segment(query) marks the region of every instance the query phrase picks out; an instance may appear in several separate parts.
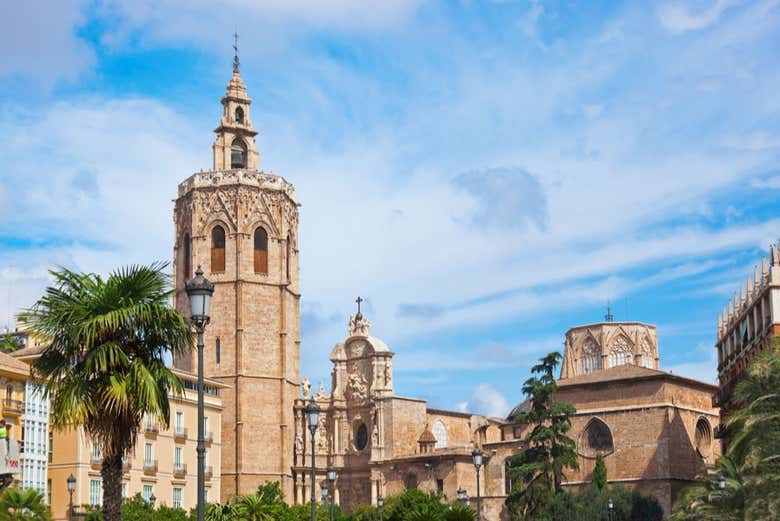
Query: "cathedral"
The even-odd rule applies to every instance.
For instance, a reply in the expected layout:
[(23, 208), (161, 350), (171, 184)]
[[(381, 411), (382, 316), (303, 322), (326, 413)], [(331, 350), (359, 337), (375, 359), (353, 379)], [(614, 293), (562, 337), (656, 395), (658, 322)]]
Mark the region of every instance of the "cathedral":
[[(315, 390), (299, 373), (301, 289), (299, 285), (298, 203), (293, 186), (283, 177), (262, 171), (250, 111), (251, 104), (236, 61), (222, 104), (222, 115), (215, 132), (212, 171), (196, 173), (179, 184), (174, 210), (175, 240), (174, 249), (175, 307), (184, 314), (190, 313), (184, 283), (200, 265), (215, 286), (210, 323), (205, 332), (205, 376), (222, 383), (221, 452), (209, 455), (209, 464), (221, 468), (221, 489), (212, 499), (254, 492), (260, 483), (279, 481), (288, 501), (309, 502), (311, 489), (310, 474), (313, 446), (316, 468), (316, 491), (331, 465), (337, 473), (333, 496), (345, 510), (414, 488), (441, 492), (453, 500), (460, 488), (473, 498), (477, 497), (477, 477), (471, 454), (476, 447), (485, 453), (480, 478), (483, 520), (504, 519), (504, 501), (512, 485), (506, 471), (507, 459), (519, 450), (529, 427), (511, 419), (529, 404), (520, 402), (506, 419), (430, 408), (425, 400), (395, 395), (392, 349), (372, 334), (370, 321), (360, 310), (346, 322), (348, 335), (331, 349), (332, 375), (329, 391), (322, 384)], [(603, 322), (571, 328), (565, 335), (563, 363), (556, 398), (576, 407), (571, 435), (576, 440), (580, 469), (566, 474), (565, 486), (576, 489), (589, 484), (596, 455), (604, 455), (609, 481), (658, 497), (667, 515), (676, 496), (720, 451), (711, 434), (719, 414), (711, 399), (716, 386), (660, 370), (656, 327), (639, 322), (614, 322), (609, 315)], [(312, 400), (321, 407), (320, 422), (312, 441), (303, 409)], [(178, 368), (196, 370), (195, 355), (173, 361)]]

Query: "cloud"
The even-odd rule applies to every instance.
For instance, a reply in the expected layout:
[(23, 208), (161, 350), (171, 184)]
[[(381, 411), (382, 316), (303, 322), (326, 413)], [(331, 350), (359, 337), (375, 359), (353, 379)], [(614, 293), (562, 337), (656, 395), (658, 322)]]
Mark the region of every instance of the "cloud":
[(681, 0), (674, 0), (663, 4), (657, 9), (657, 14), (662, 26), (669, 31), (673, 33), (681, 33), (693, 30), (697, 30), (705, 28), (717, 22), (725, 11), (729, 8), (739, 3), (741, 0), (709, 0), (709, 6), (699, 10), (698, 11), (691, 7), (688, 2)]
[(546, 220), (546, 197), (539, 181), (535, 176), (520, 168), (492, 168), (486, 170), (466, 172), (455, 177), (452, 182), (456, 188), (473, 200), (474, 204), (469, 213), (469, 219), (472, 225), (503, 228), (525, 228), (529, 223), (543, 230)]
[(771, 189), (776, 190), (780, 189), (780, 175), (774, 175), (762, 178), (752, 179), (750, 183), (751, 187), (761, 189)]
[(458, 410), (462, 412), (468, 412), (490, 416), (503, 418), (509, 413), (510, 407), (508, 400), (493, 386), (489, 384), (483, 383), (476, 387), (467, 401), (457, 404)]
[(410, 303), (401, 303), (398, 307), (397, 315), (400, 317), (417, 318), (415, 319), (425, 320), (441, 316), (445, 311), (445, 307), (440, 305), (427, 303), (412, 304)]
[(740, 150), (757, 151), (772, 149), (780, 147), (780, 135), (766, 132), (755, 132), (736, 136), (730, 136), (723, 138), (722, 143), (724, 146)]

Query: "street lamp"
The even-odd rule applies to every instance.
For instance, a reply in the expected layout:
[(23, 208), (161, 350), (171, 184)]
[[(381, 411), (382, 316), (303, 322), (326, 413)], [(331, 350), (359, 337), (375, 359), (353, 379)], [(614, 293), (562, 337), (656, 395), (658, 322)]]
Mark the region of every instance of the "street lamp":
[(322, 496), (321, 496), (323, 504), (326, 504), (329, 495), (328, 486), (328, 485), (325, 479), (321, 483), (321, 488)]
[(380, 495), (377, 499), (377, 504), (379, 512), (380, 520), (381, 521), (383, 521), (383, 514), (384, 498)]
[(202, 269), (199, 265), (194, 278), (185, 281), (185, 289), (190, 301), (191, 313), (191, 321), (195, 325), (197, 333), (198, 379), (198, 412), (197, 455), (197, 521), (205, 521), (205, 464), (204, 397), (203, 368), (204, 364), (203, 355), (204, 347), (203, 336), (205, 327), (210, 319), (210, 310), (211, 300), (214, 290), (214, 285), (203, 276)]
[(723, 491), (724, 490), (726, 486), (726, 482), (724, 477), (721, 473), (718, 478), (718, 486), (721, 491)]
[(335, 489), (336, 469), (332, 466), (328, 466), (326, 473), (326, 478), (329, 483), (332, 490), (330, 497), (330, 521), (334, 521), (334, 511)]
[(309, 430), (311, 434), (311, 448), (312, 450), (311, 459), (311, 521), (316, 521), (316, 505), (315, 460), (315, 434), (318, 427), (320, 408), (313, 398), (305, 407), (304, 410), (307, 418)]
[(76, 483), (76, 479), (73, 474), (70, 474), (66, 480), (67, 484), (67, 488), (69, 493), (69, 506), (68, 515), (69, 521), (73, 521), (73, 494), (75, 490)]
[(613, 517), (613, 502), (611, 498), (609, 498), (608, 502), (609, 516), (609, 520), (612, 521)]
[(457, 490), (457, 498), (460, 502), (465, 504), (465, 502), (467, 498), (467, 491), (461, 487), (460, 486)]
[(156, 496), (152, 493), (149, 498), (149, 504), (153, 509), (156, 502)]
[(480, 482), (480, 469), (482, 465), (483, 461), (483, 455), (482, 450), (477, 446), (472, 452), (473, 463), (476, 469), (477, 500), (477, 521), (481, 521), (481, 505)]

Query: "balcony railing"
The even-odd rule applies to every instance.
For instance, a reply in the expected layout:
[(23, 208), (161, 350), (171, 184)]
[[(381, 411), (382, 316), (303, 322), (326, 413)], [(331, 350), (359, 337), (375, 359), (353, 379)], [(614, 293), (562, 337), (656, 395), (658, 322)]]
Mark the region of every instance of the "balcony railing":
[(205, 479), (209, 480), (212, 478), (213, 474), (213, 470), (211, 466), (209, 466), (205, 468)]
[(4, 399), (2, 403), (3, 405), (3, 413), (6, 415), (14, 415), (16, 416), (24, 414), (25, 410), (25, 406), (24, 402), (20, 400), (10, 399)]
[(204, 438), (205, 442), (208, 443), (212, 443), (213, 441), (213, 433), (210, 431), (209, 431), (205, 433)]
[(127, 458), (123, 458), (122, 463), (122, 468), (123, 472), (128, 472), (131, 468), (131, 460)]
[(103, 459), (102, 455), (98, 455), (92, 454), (91, 457), (90, 462), (92, 467), (95, 468), (100, 468), (102, 467)]
[(146, 423), (144, 429), (145, 433), (149, 435), (157, 435), (159, 432), (159, 428), (158, 424), (154, 423)]
[(145, 473), (149, 473), (152, 474), (157, 472), (158, 468), (158, 461), (156, 460), (146, 460), (143, 465), (143, 469)]
[(185, 476), (187, 473), (187, 464), (179, 463), (174, 463), (173, 470), (174, 477), (175, 476)]
[(188, 432), (186, 428), (180, 427), (174, 429), (174, 438), (180, 440), (184, 439), (186, 440), (188, 436)]

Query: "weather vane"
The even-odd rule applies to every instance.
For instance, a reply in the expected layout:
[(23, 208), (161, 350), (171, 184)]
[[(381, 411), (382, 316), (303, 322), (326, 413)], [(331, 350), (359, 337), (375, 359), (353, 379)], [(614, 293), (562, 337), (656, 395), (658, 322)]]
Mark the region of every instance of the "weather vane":
[(234, 42), (233, 46), (234, 52), (233, 69), (235, 73), (239, 71), (239, 66), (240, 64), (238, 56), (238, 35), (236, 31), (233, 36), (234, 36)]

